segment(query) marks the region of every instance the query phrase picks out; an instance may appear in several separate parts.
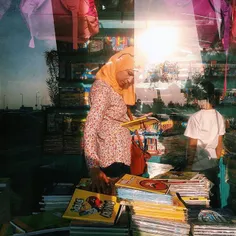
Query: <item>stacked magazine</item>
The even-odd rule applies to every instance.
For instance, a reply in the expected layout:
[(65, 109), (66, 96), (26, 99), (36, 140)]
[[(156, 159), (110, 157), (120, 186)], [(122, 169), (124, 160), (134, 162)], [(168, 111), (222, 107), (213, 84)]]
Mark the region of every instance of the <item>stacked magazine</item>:
[[(109, 235), (126, 236), (130, 235), (130, 220), (128, 208), (124, 205), (118, 203), (113, 190), (108, 194), (102, 194), (96, 193), (91, 191), (91, 183), (92, 183), (90, 178), (82, 178), (76, 186), (76, 189), (71, 200), (72, 202), (74, 198), (80, 199), (84, 202), (83, 205), (76, 215), (72, 215), (68, 207), (66, 212), (65, 212), (64, 216), (72, 220), (70, 226), (70, 236), (83, 235)], [(113, 207), (113, 215), (109, 215), (110, 217), (101, 216), (102, 208), (106, 206), (109, 201), (113, 203), (110, 209)], [(86, 207), (88, 212), (88, 218), (86, 218), (86, 214), (81, 214)], [(90, 200), (92, 195), (94, 199), (96, 199), (94, 203)], [(101, 203), (100, 207), (95, 207), (99, 205)], [(94, 211), (94, 213), (91, 212)]]
[(137, 201), (143, 201), (160, 204), (172, 205), (173, 204), (173, 200), (172, 196), (168, 193), (169, 189), (168, 185), (161, 181), (157, 180), (152, 180), (150, 179), (137, 176), (126, 174), (115, 184), (117, 193), (117, 197), (121, 199)]
[(210, 235), (214, 235), (235, 236), (236, 234), (236, 219), (233, 215), (231, 211), (224, 209), (214, 209), (212, 210), (209, 209), (205, 210), (201, 210), (199, 214), (198, 215), (197, 219), (191, 221), (191, 232), (193, 236)]
[(120, 209), (118, 216), (117, 214), (117, 219), (115, 224), (113, 225), (108, 225), (103, 223), (99, 223), (79, 220), (72, 220), (70, 226), (70, 234), (71, 236), (84, 235), (97, 235), (106, 236), (111, 235), (124, 236), (128, 236), (130, 235), (129, 224), (129, 215), (127, 211), (126, 212), (126, 208), (123, 204)]
[(138, 216), (133, 216), (132, 219), (132, 228), (133, 236), (155, 236), (159, 235), (172, 236), (185, 236), (183, 235), (189, 236), (190, 226), (188, 223), (174, 220), (166, 220), (154, 218), (150, 217), (150, 218)]
[(39, 203), (41, 212), (42, 211), (53, 211), (55, 210), (64, 212), (72, 196), (74, 189), (74, 184), (70, 183), (56, 183), (52, 186), (48, 187), (43, 193), (41, 201)]
[[(75, 190), (72, 197), (70, 202), (64, 214), (63, 213), (63, 218), (72, 220), (70, 226), (70, 235), (111, 235), (124, 236), (129, 235), (129, 219), (127, 211), (125, 206), (121, 206), (117, 201), (116, 195), (115, 196), (88, 191), (79, 188), (77, 188), (83, 184), (79, 184)], [(82, 179), (80, 183), (85, 183), (86, 179)]]
[(169, 185), (169, 191), (172, 193), (176, 193), (176, 192), (181, 196), (182, 200), (186, 203), (188, 207), (195, 206), (209, 207), (210, 202), (209, 198), (210, 190), (213, 186), (211, 182), (202, 174), (200, 174), (196, 172), (186, 172), (174, 171), (170, 171), (168, 172), (154, 177), (154, 179), (160, 180), (164, 182)]
[[(181, 235), (187, 235), (189, 234), (190, 227), (187, 222), (188, 217), (187, 210), (185, 206), (181, 200), (175, 194), (171, 195), (168, 193), (169, 189), (168, 185), (161, 181), (149, 179), (137, 176), (130, 175), (126, 174), (115, 184), (118, 198), (121, 204), (127, 205), (130, 207), (132, 218), (131, 229), (135, 235), (180, 235), (178, 232), (181, 232)], [(176, 224), (175, 228), (173, 228), (173, 224)]]

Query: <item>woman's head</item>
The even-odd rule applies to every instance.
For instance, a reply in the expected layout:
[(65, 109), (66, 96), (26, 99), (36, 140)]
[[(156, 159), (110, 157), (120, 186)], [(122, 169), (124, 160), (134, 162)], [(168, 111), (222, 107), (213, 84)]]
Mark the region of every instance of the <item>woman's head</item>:
[(119, 52), (112, 56), (106, 64), (100, 69), (96, 75), (96, 78), (104, 81), (110, 85), (114, 90), (122, 96), (124, 100), (127, 105), (133, 105), (135, 104), (134, 81), (134, 48), (132, 47), (128, 47), (123, 50)]
[(120, 71), (116, 73), (116, 79), (120, 87), (124, 89), (128, 89), (130, 86), (134, 84), (134, 70), (130, 69), (126, 70)]

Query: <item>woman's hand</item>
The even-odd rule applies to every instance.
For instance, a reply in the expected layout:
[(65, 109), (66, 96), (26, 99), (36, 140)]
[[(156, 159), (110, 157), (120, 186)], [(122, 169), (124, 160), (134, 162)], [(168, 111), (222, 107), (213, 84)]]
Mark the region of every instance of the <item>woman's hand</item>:
[(100, 168), (91, 168), (90, 170), (90, 174), (92, 181), (92, 191), (101, 193), (108, 194), (110, 191), (110, 179), (106, 176), (104, 172), (102, 172)]

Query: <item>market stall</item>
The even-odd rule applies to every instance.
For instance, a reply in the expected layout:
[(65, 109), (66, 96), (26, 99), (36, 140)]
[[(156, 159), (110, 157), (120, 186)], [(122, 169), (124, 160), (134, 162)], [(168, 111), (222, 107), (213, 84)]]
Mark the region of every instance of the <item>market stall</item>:
[[(63, 174), (60, 178), (53, 177), (53, 182), (46, 186), (40, 196), (37, 212), (29, 216), (15, 217), (1, 226), (0, 231), (8, 235), (56, 234), (61, 235), (159, 235), (208, 235), (212, 232), (216, 235), (235, 235), (236, 225), (234, 221), (236, 212), (235, 184), (235, 117), (236, 82), (234, 78), (236, 74), (235, 41), (235, 1), (191, 1), (164, 0), (160, 1), (137, 1), (132, 9), (134, 1), (98, 1), (80, 1), (87, 6), (73, 6), (72, 1), (41, 1), (39, 5), (32, 6), (28, 1), (22, 1), (21, 10), (28, 25), (31, 36), (30, 47), (35, 47), (34, 40), (56, 39), (58, 49), (47, 53), (49, 68), (55, 62), (58, 73), (54, 81), (57, 87), (54, 106), (45, 109), (45, 124), (43, 144), (43, 156), (55, 168), (59, 167)], [(111, 178), (107, 188), (108, 193), (100, 193), (93, 189), (84, 158), (84, 127), (90, 108), (89, 95), (97, 73), (112, 55), (130, 46), (135, 46), (135, 60), (138, 72), (135, 76), (136, 105), (130, 108), (135, 120), (121, 123), (120, 126), (129, 129), (134, 144), (141, 146), (142, 152), (147, 154), (141, 173), (136, 174), (130, 173), (115, 179)], [(190, 118), (199, 110), (196, 100), (202, 89), (200, 85), (205, 81), (210, 81), (214, 86), (215, 109), (224, 117), (226, 129), (223, 139), (223, 149), (217, 164), (219, 168), (220, 208), (213, 208), (210, 200), (213, 183), (200, 171), (186, 170), (188, 159), (186, 154), (188, 139), (185, 131)], [(54, 19), (53, 32), (45, 26), (49, 16)], [(79, 12), (80, 7), (85, 11)], [(4, 193), (4, 185), (1, 185)]]

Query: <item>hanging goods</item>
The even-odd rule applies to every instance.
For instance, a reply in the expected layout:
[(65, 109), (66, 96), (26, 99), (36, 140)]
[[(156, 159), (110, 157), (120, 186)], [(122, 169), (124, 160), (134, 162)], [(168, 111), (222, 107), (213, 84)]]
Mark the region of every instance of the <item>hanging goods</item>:
[[(146, 170), (147, 166), (146, 161), (151, 158), (151, 154), (145, 151), (144, 152), (144, 147), (138, 132), (136, 129), (135, 133), (138, 139), (138, 144), (134, 139), (134, 137), (132, 137), (131, 150), (131, 163), (130, 168), (132, 176), (133, 175), (142, 175)], [(129, 108), (127, 113), (131, 121), (132, 119), (133, 121), (133, 117), (131, 112)]]
[(34, 37), (38, 39), (45, 40), (56, 40), (66, 42), (73, 42), (73, 49), (78, 49), (78, 43), (83, 43), (87, 42), (89, 38), (99, 32), (99, 27), (97, 11), (95, 5), (94, 0), (82, 0), (78, 1), (70, 0), (22, 0), (20, 6), (22, 14), (25, 19), (31, 34), (31, 38), (29, 46), (33, 48), (35, 47), (34, 41)]

